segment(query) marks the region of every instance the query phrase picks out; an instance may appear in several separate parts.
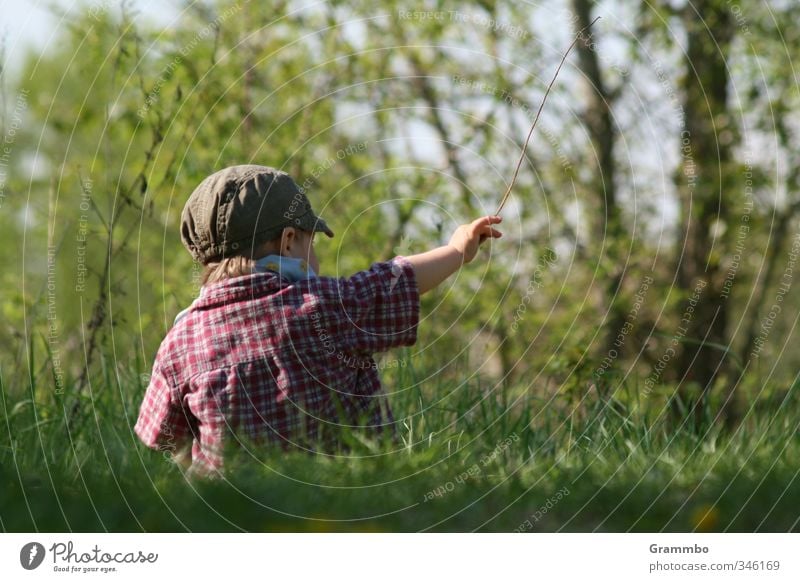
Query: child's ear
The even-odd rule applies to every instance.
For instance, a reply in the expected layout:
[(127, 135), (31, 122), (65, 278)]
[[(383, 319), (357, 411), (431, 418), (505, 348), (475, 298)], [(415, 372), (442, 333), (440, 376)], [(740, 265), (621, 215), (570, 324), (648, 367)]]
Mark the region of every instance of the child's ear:
[(292, 247), (296, 240), (297, 233), (294, 227), (285, 227), (282, 233), (280, 251), (282, 252), (291, 252)]

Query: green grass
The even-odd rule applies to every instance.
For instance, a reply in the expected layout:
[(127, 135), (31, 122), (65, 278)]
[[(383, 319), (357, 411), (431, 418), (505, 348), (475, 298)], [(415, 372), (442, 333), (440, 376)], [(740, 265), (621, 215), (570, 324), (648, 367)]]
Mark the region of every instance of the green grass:
[(44, 372), (31, 374), (14, 386), (2, 381), (0, 464), (4, 485), (0, 503), (0, 529), (9, 531), (347, 531), (581, 531), (797, 531), (800, 517), (800, 416), (794, 387), (769, 409), (752, 407), (742, 424), (729, 434), (717, 428), (697, 433), (664, 419), (663, 393), (641, 402), (633, 386), (625, 384), (608, 403), (591, 390), (581, 394), (559, 392), (548, 396), (535, 386), (498, 386), (465, 374), (463, 382), (428, 377), (410, 367), (386, 371), (396, 418), (408, 417), (401, 428), (401, 444), (358, 442), (342, 458), (254, 450), (231, 459), (227, 480), (189, 482), (163, 455), (140, 446), (132, 431), (144, 387), (137, 369), (113, 370), (105, 366), (79, 401), (72, 422), (66, 422), (74, 405), (74, 385), (67, 383), (63, 394), (54, 394), (53, 381)]

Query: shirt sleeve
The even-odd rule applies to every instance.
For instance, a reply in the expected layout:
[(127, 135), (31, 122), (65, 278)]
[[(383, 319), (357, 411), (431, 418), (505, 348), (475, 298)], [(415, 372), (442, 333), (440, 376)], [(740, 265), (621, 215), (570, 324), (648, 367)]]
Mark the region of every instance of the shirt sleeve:
[(348, 278), (336, 279), (336, 286), (328, 292), (325, 308), (325, 318), (331, 325), (335, 340), (343, 350), (370, 354), (385, 351), (394, 347), (413, 345), (416, 341), (420, 306), (419, 291), (413, 266), (406, 258), (399, 256), (390, 261), (373, 264), (369, 270), (360, 272)]
[(176, 399), (175, 392), (159, 369), (155, 366), (141, 406), (138, 419), (133, 430), (144, 444), (150, 448), (176, 453), (193, 439), (189, 414)]

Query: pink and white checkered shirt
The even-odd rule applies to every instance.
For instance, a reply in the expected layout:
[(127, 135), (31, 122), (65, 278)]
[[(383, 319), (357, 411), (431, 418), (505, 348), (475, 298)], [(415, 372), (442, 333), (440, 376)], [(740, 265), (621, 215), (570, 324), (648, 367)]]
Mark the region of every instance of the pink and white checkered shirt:
[(382, 391), (373, 354), (416, 342), (419, 313), (419, 292), (412, 264), (401, 256), (346, 278), (320, 277), (292, 283), (273, 272), (256, 273), (205, 286), (187, 314), (177, 321), (161, 344), (134, 431), (147, 447), (175, 452), (191, 443), (192, 469), (205, 474), (223, 468), (223, 450), (233, 443), (252, 442), (309, 449), (309, 442), (329, 441), (337, 426), (357, 427), (368, 432), (394, 431), (394, 421)]

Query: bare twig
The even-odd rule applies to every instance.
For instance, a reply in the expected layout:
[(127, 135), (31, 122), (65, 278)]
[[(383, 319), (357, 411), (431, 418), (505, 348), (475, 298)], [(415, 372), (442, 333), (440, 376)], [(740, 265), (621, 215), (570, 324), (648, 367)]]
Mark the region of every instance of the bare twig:
[(551, 81), (550, 81), (526, 139), (523, 147), (510, 184), (502, 198), (495, 215), (499, 215), (505, 204), (516, 181), (520, 168), (525, 156), (528, 145), (545, 103), (563, 65), (566, 59), (576, 44), (582, 37), (583, 33), (592, 26), (595, 22), (602, 17), (598, 16), (589, 24), (578, 32), (562, 58)]

